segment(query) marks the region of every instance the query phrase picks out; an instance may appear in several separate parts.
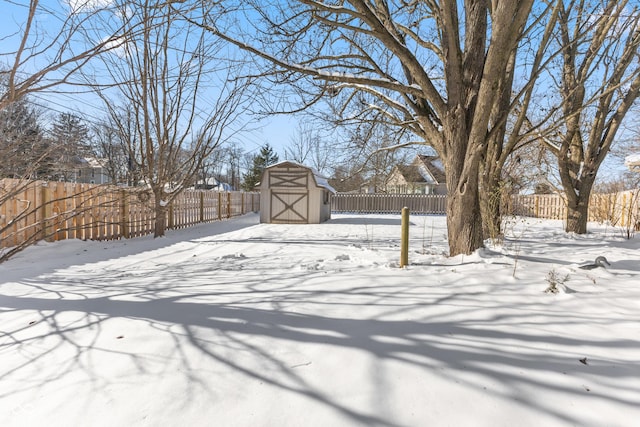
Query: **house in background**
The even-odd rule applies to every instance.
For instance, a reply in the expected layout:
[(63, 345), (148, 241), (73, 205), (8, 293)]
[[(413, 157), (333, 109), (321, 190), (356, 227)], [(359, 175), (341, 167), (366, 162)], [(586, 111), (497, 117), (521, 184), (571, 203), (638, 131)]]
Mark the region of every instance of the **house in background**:
[(220, 181), (214, 177), (210, 177), (203, 180), (202, 179), (197, 181), (193, 188), (195, 189), (208, 190), (212, 190), (216, 191), (225, 192), (234, 191), (230, 184)]
[(447, 194), (444, 168), (439, 158), (435, 156), (417, 155), (413, 162), (408, 165), (398, 165), (394, 167), (385, 184), (385, 189), (387, 193), (396, 194), (422, 194), (445, 195)]
[(635, 172), (640, 172), (640, 153), (636, 153), (638, 154), (634, 154), (628, 155), (625, 159), (625, 165), (630, 171)]
[(106, 165), (108, 160), (92, 157), (77, 158), (75, 173), (75, 182), (93, 184), (106, 184), (111, 182)]

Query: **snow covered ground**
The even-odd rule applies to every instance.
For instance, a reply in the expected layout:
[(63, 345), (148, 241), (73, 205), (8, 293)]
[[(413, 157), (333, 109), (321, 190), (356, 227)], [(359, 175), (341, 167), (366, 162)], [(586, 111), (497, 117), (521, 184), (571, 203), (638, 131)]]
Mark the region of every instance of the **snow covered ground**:
[[(412, 216), (410, 267), (398, 269), (400, 216), (338, 215), (324, 225), (258, 225), (258, 215), (251, 214), (232, 220), (171, 232), (163, 239), (144, 238), (111, 242), (69, 241), (32, 247), (0, 266), (0, 426), (500, 426), (639, 426), (640, 414), (640, 239), (623, 240), (618, 230), (591, 223), (589, 236), (566, 236), (559, 222), (527, 219), (509, 225), (510, 236), (502, 246), (489, 247), (469, 256), (448, 258), (444, 217)], [(612, 265), (607, 269), (581, 270), (577, 266), (604, 254)], [(545, 293), (554, 274), (561, 293)]]

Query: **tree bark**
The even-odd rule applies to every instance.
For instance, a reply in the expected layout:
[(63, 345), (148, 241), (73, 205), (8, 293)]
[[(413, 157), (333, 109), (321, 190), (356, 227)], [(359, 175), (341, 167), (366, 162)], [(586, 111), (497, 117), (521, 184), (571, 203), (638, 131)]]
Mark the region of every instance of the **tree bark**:
[(589, 205), (589, 197), (583, 197), (582, 192), (567, 202), (567, 219), (565, 231), (569, 233), (586, 234), (587, 228)]
[(502, 168), (498, 171), (485, 171), (480, 181), (480, 209), (482, 216), (483, 235), (485, 239), (490, 239), (494, 240), (499, 239), (502, 235), (502, 204), (503, 190), (500, 179)]
[(165, 235), (167, 224), (167, 212), (168, 214), (167, 206), (164, 206), (162, 201), (157, 196), (154, 209), (155, 211), (155, 217), (154, 238), (166, 236)]
[(479, 146), (469, 134), (467, 125), (468, 119), (463, 108), (459, 108), (448, 115), (443, 127), (444, 140), (449, 146), (443, 159), (445, 168), (447, 187), (447, 223), (449, 246), (449, 255), (469, 254), (483, 246), (483, 240), (482, 220), (480, 208), (479, 177), (479, 158), (481, 151), (476, 151), (475, 156), (471, 151)]
[(447, 185), (448, 189), (447, 208), (447, 222), (450, 256), (454, 256), (460, 254), (469, 254), (483, 246), (483, 240), (482, 221), (480, 211), (479, 194), (477, 185), (469, 184), (456, 185), (452, 183), (452, 185)]

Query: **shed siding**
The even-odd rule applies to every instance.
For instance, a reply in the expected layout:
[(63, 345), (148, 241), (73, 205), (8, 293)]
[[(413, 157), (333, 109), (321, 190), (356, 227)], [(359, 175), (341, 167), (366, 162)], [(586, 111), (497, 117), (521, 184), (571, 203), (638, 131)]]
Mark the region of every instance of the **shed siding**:
[(330, 192), (326, 188), (318, 185), (312, 169), (290, 162), (285, 162), (267, 168), (263, 174), (260, 186), (261, 190), (261, 200), (260, 223), (283, 223), (318, 224), (331, 218)]

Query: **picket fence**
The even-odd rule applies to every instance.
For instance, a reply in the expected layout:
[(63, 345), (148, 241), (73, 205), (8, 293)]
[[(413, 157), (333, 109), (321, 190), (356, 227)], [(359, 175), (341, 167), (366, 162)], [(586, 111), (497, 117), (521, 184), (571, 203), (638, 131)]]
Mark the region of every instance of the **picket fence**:
[[(440, 195), (398, 194), (368, 194), (338, 193), (332, 199), (332, 212), (373, 213), (400, 213), (403, 207), (407, 206), (412, 214), (446, 214), (446, 196)], [(589, 221), (606, 222), (612, 225), (624, 227), (640, 225), (640, 189), (616, 193), (606, 194), (593, 194), (590, 201), (589, 216)], [(562, 195), (517, 195), (510, 199), (511, 206), (506, 207), (506, 212), (517, 215), (548, 219), (566, 220), (567, 215), (566, 200)]]
[[(148, 235), (155, 231), (154, 195), (147, 189), (72, 183), (0, 179), (0, 248), (14, 247), (42, 240), (55, 241), (69, 239), (98, 240), (110, 240)], [(202, 190), (184, 190), (169, 207), (167, 229), (179, 229), (202, 223), (222, 220), (249, 212), (257, 212), (260, 207), (260, 193), (206, 191)], [(441, 215), (446, 213), (446, 196), (440, 195), (396, 194), (363, 194), (339, 193), (332, 197), (332, 212), (375, 213), (383, 214), (400, 213), (403, 207), (408, 207), (413, 214), (432, 214)], [(589, 212), (589, 221), (606, 222), (615, 226), (640, 227), (640, 189), (616, 193), (592, 195)], [(508, 211), (517, 215), (549, 219), (566, 220), (566, 202), (562, 195), (527, 195), (513, 197)]]
[(332, 199), (332, 212), (375, 213), (381, 214), (392, 213), (401, 213), (402, 207), (408, 207), (412, 214), (446, 214), (446, 196), (442, 195), (398, 194), (370, 194), (337, 193)]
[[(0, 248), (13, 247), (42, 240), (53, 241), (69, 239), (98, 240), (111, 240), (141, 236), (153, 233), (155, 228), (154, 195), (148, 189), (58, 182), (34, 181), (28, 182), (3, 178), (0, 182)], [(169, 205), (167, 229), (179, 229), (202, 223), (221, 220), (259, 209), (260, 199), (258, 193), (233, 192), (220, 192), (200, 190), (185, 190)]]
[[(589, 205), (588, 220), (609, 224), (615, 226), (637, 228), (640, 224), (640, 189), (607, 194), (592, 194)], [(567, 216), (566, 198), (562, 195), (555, 194), (551, 195), (521, 195), (513, 198), (512, 212), (517, 215), (547, 219), (566, 220)]]

